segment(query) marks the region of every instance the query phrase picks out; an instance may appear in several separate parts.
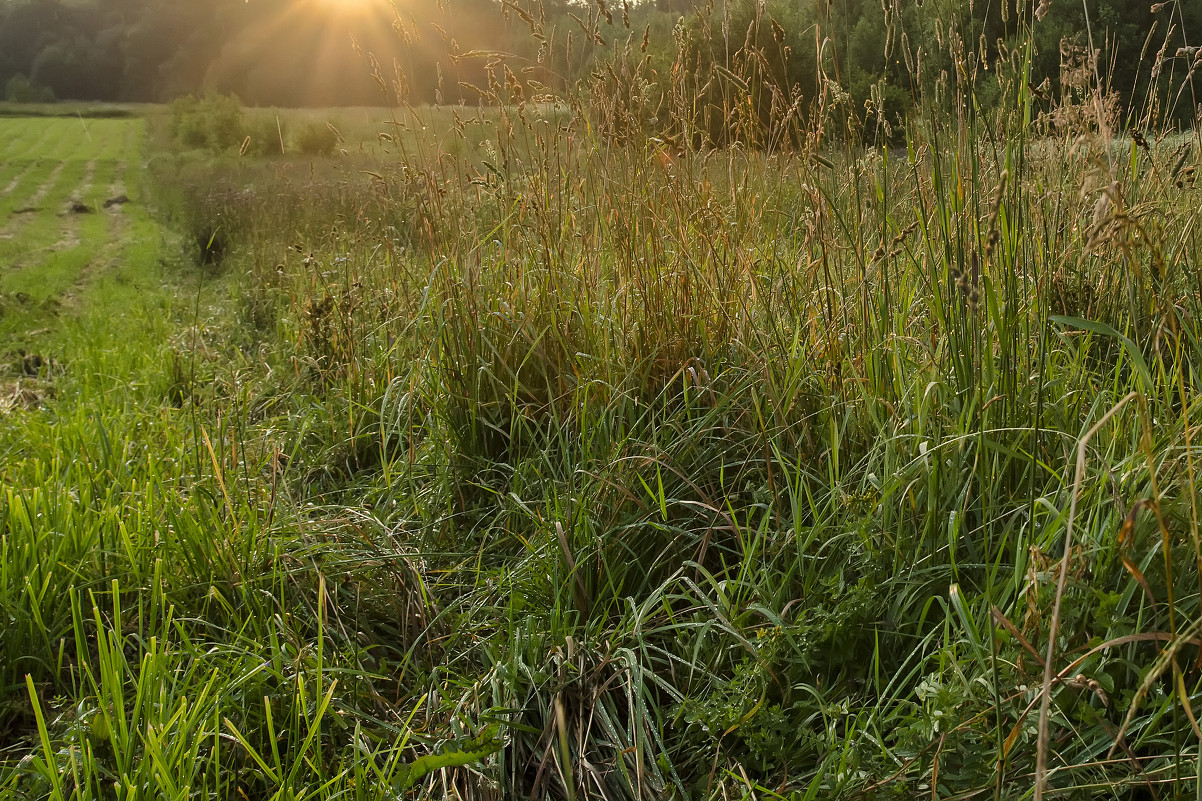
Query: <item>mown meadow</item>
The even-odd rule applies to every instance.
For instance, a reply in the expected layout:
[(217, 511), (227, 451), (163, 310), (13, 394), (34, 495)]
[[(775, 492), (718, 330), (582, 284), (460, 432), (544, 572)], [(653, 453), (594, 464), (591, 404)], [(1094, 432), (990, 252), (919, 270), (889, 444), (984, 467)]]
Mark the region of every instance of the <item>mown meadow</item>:
[[(1202, 289), (1198, 134), (1132, 123), (1123, 134), (1088, 95), (1066, 94), (1056, 123), (1035, 116), (1021, 49), (993, 66), (1009, 101), (989, 110), (976, 103), (974, 63), (953, 79), (950, 108), (923, 97), (908, 128), (874, 144), (867, 121), (830, 80), (805, 115), (762, 78), (751, 46), (738, 74), (677, 72), (664, 94), (653, 96), (636, 34), (584, 93), (535, 99), (516, 77), (491, 88), (493, 105), (309, 112), (242, 111), (222, 97), (194, 98), (139, 120), (101, 121), (0, 119), (10, 151), (0, 168), (1, 329), (23, 344), (4, 353), (14, 400), (0, 408), (0, 798), (1116, 798), (1187, 798), (1201, 794), (1202, 541), (1196, 488)], [(116, 254), (102, 271), (71, 267), (70, 248), (14, 268), (13, 257), (63, 240), (62, 217), (17, 210), (69, 201), (64, 188), (116, 185), (130, 196), (117, 230), (86, 214), (73, 235)]]

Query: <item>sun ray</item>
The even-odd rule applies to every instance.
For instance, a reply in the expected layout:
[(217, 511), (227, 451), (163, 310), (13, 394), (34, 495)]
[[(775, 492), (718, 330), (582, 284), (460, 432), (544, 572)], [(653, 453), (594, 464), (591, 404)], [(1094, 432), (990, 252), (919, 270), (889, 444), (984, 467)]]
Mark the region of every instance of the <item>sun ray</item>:
[(227, 40), (205, 76), (207, 83), (235, 93), (254, 104), (268, 98), (289, 105), (340, 105), (350, 101), (359, 104), (383, 101), (372, 75), (367, 53), (386, 65), (393, 61), (401, 45), (392, 27), (396, 9), (390, 0), (274, 0), (274, 10), (242, 28)]
[(337, 16), (356, 17), (379, 14), (382, 10), (390, 9), (390, 4), (385, 0), (312, 0), (313, 4), (327, 14), (332, 14)]

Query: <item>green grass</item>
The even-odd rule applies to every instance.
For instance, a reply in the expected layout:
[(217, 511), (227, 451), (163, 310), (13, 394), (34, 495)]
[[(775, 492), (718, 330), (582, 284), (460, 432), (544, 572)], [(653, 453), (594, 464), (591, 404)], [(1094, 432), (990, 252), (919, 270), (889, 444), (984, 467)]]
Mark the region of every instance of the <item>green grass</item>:
[[(30, 168), (25, 197), (49, 180), (51, 151), (65, 164), (39, 213), (12, 229), (29, 263), (0, 274), (0, 292), (35, 299), (0, 319), (49, 362), (29, 377), (15, 351), (2, 385), (32, 384), (39, 404), (9, 404), (0, 441), (0, 796), (632, 798), (1186, 797), (1197, 793), (1201, 551), (1195, 493), (1200, 232), (1196, 134), (1142, 145), (1089, 130), (1042, 138), (1018, 116), (993, 127), (927, 105), (901, 151), (859, 146), (840, 107), (819, 107), (800, 127), (757, 140), (810, 142), (794, 149), (685, 150), (605, 108), (578, 104), (552, 116), (542, 107), (342, 113), (343, 149), (327, 159), (182, 152), (166, 141), (164, 123), (96, 120), (67, 147), (66, 120), (0, 120)], [(93, 194), (119, 182), (136, 203), (76, 220), (54, 215), (94, 159)], [(93, 259), (85, 272), (74, 248), (48, 253), (67, 225)], [(327, 117), (279, 112), (284, 129)]]
[[(13, 174), (4, 183), (0, 206), (0, 302), (5, 310), (0, 325), (12, 345), (33, 351), (38, 337), (26, 338), (25, 332), (53, 327), (62, 303), (75, 300), (76, 289), (123, 258), (122, 229), (131, 218), (147, 219), (146, 211), (126, 213), (125, 209), (106, 209), (103, 202), (118, 193), (124, 178), (116, 172), (141, 159), (137, 152), (142, 122), (130, 120), (5, 119), (0, 125), (13, 131), (4, 154), (5, 170)], [(70, 208), (73, 201), (87, 205), (88, 213), (73, 213)], [(15, 346), (5, 356), (11, 359)]]

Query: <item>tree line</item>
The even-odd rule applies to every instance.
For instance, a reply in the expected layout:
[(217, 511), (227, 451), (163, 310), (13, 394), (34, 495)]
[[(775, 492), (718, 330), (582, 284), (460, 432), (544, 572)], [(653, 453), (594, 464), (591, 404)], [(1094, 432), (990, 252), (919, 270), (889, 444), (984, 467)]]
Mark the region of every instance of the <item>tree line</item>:
[[(162, 101), (208, 89), (231, 93), (250, 105), (306, 106), (494, 102), (501, 96), (549, 94), (590, 81), (614, 90), (655, 95), (643, 112), (667, 102), (667, 86), (685, 71), (731, 75), (770, 87), (755, 104), (806, 107), (835, 85), (852, 105), (885, 127), (912, 111), (919, 96), (936, 100), (965, 91), (964, 77), (971, 71), (975, 106), (985, 109), (1010, 102), (1002, 74), (1013, 74), (1029, 61), (1028, 89), (1051, 106), (1082, 87), (1065, 84), (1066, 75), (1086, 73), (1089, 92), (1100, 84), (1119, 124), (1189, 122), (1199, 113), (1191, 72), (1202, 71), (1202, 24), (1202, 4), (1182, 2), (959, 0), (610, 0), (462, 0), (365, 6), (358, 14), (327, 0), (0, 0), (0, 81), (10, 100)], [(703, 100), (722, 86), (708, 78), (692, 87)]]

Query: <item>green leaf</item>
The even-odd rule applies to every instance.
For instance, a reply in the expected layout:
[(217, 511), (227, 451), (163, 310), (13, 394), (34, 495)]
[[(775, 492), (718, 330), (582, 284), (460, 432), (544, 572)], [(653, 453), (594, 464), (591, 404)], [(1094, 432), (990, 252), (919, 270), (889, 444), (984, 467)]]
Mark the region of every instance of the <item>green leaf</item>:
[(401, 768), (398, 777), (394, 783), (395, 788), (400, 792), (410, 789), (425, 776), (434, 771), (449, 767), (463, 766), (481, 761), (500, 750), (503, 744), (498, 736), (499, 728), (497, 724), (490, 724), (478, 737), (453, 744), (453, 748), (440, 754), (423, 756)]
[(1126, 352), (1142, 382), (1146, 393), (1151, 394), (1154, 388), (1152, 376), (1148, 366), (1140, 350), (1135, 342), (1108, 325), (1099, 322), (1057, 315), (1050, 315), (1049, 319), (1053, 322), (1064, 326), (1082, 329), (1118, 340)]

